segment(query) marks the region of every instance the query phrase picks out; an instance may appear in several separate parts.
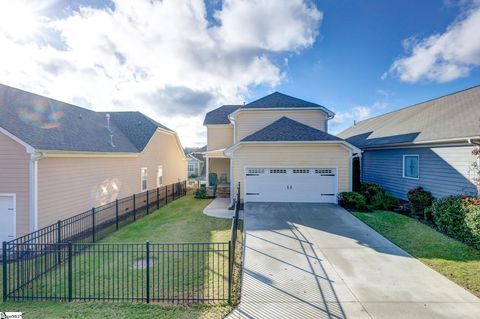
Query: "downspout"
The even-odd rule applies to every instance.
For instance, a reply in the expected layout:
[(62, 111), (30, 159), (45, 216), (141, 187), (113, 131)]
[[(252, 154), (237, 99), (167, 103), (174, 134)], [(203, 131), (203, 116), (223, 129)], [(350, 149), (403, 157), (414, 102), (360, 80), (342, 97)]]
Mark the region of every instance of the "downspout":
[(38, 161), (45, 157), (43, 152), (38, 155), (34, 152), (30, 153), (29, 174), (29, 224), (30, 232), (35, 232), (38, 228)]

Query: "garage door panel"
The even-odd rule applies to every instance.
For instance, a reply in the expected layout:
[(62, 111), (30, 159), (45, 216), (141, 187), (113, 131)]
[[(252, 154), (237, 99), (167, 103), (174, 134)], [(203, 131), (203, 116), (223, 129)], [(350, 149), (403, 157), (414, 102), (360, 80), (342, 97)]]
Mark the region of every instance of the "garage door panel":
[(335, 168), (270, 168), (247, 168), (245, 171), (245, 183), (246, 191), (245, 200), (248, 202), (316, 202), (335, 203), (337, 192), (337, 173)]

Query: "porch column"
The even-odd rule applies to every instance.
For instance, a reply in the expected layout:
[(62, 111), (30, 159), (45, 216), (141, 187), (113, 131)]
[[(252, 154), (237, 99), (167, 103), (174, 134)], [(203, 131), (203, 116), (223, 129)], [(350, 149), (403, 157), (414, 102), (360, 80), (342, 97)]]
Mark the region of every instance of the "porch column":
[(206, 159), (206, 187), (210, 186), (209, 185), (209, 162), (210, 158), (209, 157), (205, 157)]

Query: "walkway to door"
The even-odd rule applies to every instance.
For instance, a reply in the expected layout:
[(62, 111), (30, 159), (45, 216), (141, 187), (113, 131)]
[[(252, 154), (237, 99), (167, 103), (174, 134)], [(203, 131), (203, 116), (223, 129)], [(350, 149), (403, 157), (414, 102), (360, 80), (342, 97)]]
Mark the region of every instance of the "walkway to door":
[(250, 203), (245, 206), (245, 257), (242, 288), (242, 298), (239, 307), (231, 314), (231, 318), (480, 318), (480, 299), (426, 266), (387, 240), (340, 207), (330, 204)]

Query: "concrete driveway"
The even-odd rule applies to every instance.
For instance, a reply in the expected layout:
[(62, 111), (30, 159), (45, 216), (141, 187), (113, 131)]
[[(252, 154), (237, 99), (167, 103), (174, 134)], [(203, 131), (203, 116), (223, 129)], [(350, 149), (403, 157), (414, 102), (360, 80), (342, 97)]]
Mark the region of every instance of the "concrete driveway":
[(418, 261), (374, 231), (346, 211), (336, 205), (324, 204), (246, 203), (245, 212), (245, 254), (241, 303), (229, 318), (480, 318), (480, 300), (476, 297)]

